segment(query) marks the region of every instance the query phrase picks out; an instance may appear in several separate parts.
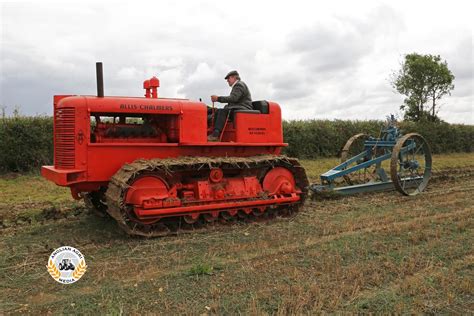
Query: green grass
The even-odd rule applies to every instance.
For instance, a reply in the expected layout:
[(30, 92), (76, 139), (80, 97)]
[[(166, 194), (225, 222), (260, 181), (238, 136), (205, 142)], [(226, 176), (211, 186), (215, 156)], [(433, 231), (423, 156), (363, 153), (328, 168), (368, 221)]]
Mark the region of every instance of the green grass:
[(11, 205), (22, 203), (45, 203), (58, 204), (71, 201), (70, 189), (57, 186), (53, 183), (45, 180), (38, 175), (33, 173), (29, 174), (19, 174), (11, 173), (0, 176), (0, 205), (4, 204)]
[[(433, 183), (424, 194), (408, 198), (394, 192), (380, 193), (319, 201), (308, 200), (300, 215), (290, 219), (279, 218), (269, 223), (241, 224), (217, 227), (206, 231), (154, 239), (132, 238), (124, 235), (113, 221), (79, 211), (73, 216), (47, 218), (31, 223), (16, 224), (0, 230), (0, 313), (42, 313), (115, 314), (127, 313), (194, 314), (309, 314), (325, 312), (422, 313), (448, 313), (465, 314), (472, 311), (472, 293), (474, 274), (472, 199), (474, 184), (472, 175)], [(33, 210), (25, 202), (24, 187), (29, 187), (31, 196), (66, 213), (82, 209), (82, 204), (69, 199), (67, 190), (51, 187), (44, 195), (55, 195), (51, 202), (40, 194), (51, 185), (33, 174), (0, 181), (10, 197), (2, 206), (0, 215), (8, 213), (12, 221), (26, 212), (43, 214), (44, 210)], [(48, 274), (45, 267), (49, 255), (53, 249), (66, 244), (76, 247), (86, 256), (88, 270), (81, 280), (70, 286), (58, 284)], [(474, 156), (465, 154), (434, 157), (442, 173), (448, 167), (473, 168)], [(335, 160), (302, 161), (309, 174), (317, 175)]]
[(207, 262), (203, 263), (198, 263), (192, 266), (189, 270), (187, 274), (189, 276), (195, 276), (212, 275), (214, 270), (214, 267)]

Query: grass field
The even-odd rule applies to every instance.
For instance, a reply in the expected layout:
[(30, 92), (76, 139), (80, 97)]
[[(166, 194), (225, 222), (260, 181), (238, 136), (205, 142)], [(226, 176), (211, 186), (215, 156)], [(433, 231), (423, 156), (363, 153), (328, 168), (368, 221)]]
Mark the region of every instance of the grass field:
[[(434, 156), (435, 177), (424, 194), (407, 198), (395, 192), (378, 193), (324, 200), (308, 200), (302, 211), (294, 218), (279, 218), (270, 223), (242, 224), (213, 227), (206, 231), (156, 239), (129, 238), (110, 219), (97, 217), (85, 210), (83, 204), (72, 200), (67, 189), (57, 187), (36, 175), (8, 174), (0, 177), (0, 313), (91, 313), (230, 314), (295, 314), (325, 311), (369, 312), (446, 313), (466, 314), (474, 312), (474, 237), (473, 232), (474, 154)], [(50, 277), (45, 267), (51, 251), (63, 245), (75, 246), (86, 256), (88, 270), (81, 280), (71, 285), (61, 285)], [(319, 174), (335, 164), (336, 159), (303, 161), (311, 182), (317, 182)]]

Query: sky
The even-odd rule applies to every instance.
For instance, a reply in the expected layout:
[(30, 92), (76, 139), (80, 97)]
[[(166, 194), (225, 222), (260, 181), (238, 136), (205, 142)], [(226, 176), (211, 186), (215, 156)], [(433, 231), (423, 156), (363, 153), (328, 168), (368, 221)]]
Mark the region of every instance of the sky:
[(160, 80), (159, 96), (200, 99), (210, 105), (210, 94), (227, 95), (231, 91), (223, 77), (231, 70), (237, 70), (250, 89), (254, 100), (271, 100), (280, 104), (284, 119), (382, 119), (392, 113), (402, 117), (399, 108), (404, 98), (390, 86), (390, 75), (399, 69), (405, 55), (411, 53), (439, 55), (446, 61), (455, 78), (452, 94), (441, 99), (439, 115), (446, 122), (474, 124), (474, 90), (473, 21), (469, 1), (299, 1), (248, 1), (176, 1), (41, 1), (33, 2), (0, 0), (0, 105), (9, 114), (17, 106), (24, 115), (51, 115), (53, 94), (96, 95), (95, 62), (102, 61), (104, 65), (105, 96), (143, 96), (142, 81), (156, 75)]

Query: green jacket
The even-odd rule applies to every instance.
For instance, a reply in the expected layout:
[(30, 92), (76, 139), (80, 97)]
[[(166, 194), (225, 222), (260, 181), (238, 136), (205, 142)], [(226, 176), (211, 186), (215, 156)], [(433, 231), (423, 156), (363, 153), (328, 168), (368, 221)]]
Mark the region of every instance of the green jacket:
[(251, 110), (253, 109), (252, 105), (252, 101), (250, 92), (247, 86), (244, 82), (239, 80), (233, 87), (229, 96), (219, 96), (217, 101), (221, 103), (229, 103), (224, 107), (227, 109), (234, 109)]

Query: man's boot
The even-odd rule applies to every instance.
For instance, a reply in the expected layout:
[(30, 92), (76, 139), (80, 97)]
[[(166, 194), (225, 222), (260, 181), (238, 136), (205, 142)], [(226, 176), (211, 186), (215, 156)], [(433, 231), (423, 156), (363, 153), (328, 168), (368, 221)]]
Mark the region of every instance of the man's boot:
[(215, 142), (219, 141), (220, 135), (220, 134), (219, 130), (214, 130), (214, 132), (210, 135), (209, 135), (207, 139), (209, 143), (210, 142)]

